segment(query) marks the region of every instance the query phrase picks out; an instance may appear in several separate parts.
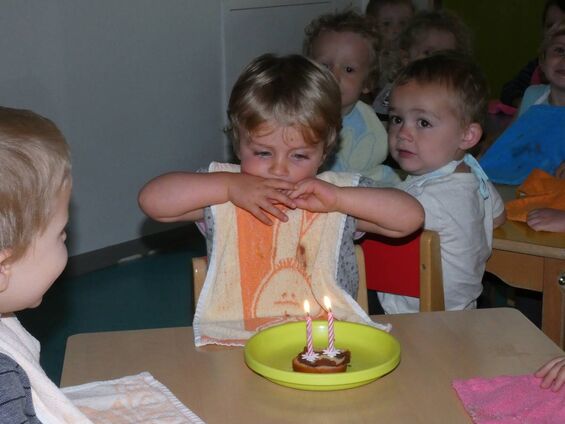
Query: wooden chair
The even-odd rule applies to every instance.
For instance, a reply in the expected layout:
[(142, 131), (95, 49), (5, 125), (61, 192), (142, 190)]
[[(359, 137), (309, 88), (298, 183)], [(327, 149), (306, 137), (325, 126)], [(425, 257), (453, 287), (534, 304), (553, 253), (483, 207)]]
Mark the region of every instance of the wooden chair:
[(411, 236), (399, 239), (393, 239), (375, 235), (367, 235), (360, 244), (363, 250), (365, 259), (366, 288), (383, 292), (416, 297), (420, 297), (420, 311), (436, 311), (445, 309), (444, 298), (439, 235), (433, 231), (425, 230)]
[[(206, 277), (207, 265), (207, 257), (196, 257), (192, 258), (193, 291), (194, 307), (195, 307), (199, 297)], [(367, 289), (365, 273), (365, 265), (363, 251), (360, 246), (356, 245), (355, 248), (355, 252), (358, 264), (359, 272), (359, 288), (357, 301), (364, 311), (368, 313), (368, 304)]]

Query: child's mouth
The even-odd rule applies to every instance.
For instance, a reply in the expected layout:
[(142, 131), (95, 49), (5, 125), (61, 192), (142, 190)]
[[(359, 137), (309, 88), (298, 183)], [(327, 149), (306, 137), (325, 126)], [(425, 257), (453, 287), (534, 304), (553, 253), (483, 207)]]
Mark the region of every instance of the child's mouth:
[(414, 156), (414, 153), (411, 152), (406, 150), (400, 149), (397, 150), (397, 151), (400, 158), (408, 158)]

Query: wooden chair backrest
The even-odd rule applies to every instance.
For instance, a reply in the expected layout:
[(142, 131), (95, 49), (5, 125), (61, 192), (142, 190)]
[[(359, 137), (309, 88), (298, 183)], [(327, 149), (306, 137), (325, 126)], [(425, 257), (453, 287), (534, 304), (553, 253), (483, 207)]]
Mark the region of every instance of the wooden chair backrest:
[(420, 298), (420, 311), (445, 310), (441, 261), (441, 255), (439, 235), (433, 231), (425, 230), (411, 236), (400, 239), (394, 239), (373, 235), (367, 235), (361, 243), (365, 258), (366, 282), (368, 289), (389, 293)]
[[(192, 257), (192, 264), (193, 288), (193, 306), (195, 308), (206, 277), (207, 265), (207, 257), (203, 256), (204, 257)], [(362, 308), (368, 313), (368, 302), (366, 281), (365, 274), (365, 267), (363, 251), (360, 246), (356, 245), (355, 250), (359, 271), (359, 288), (357, 301)]]

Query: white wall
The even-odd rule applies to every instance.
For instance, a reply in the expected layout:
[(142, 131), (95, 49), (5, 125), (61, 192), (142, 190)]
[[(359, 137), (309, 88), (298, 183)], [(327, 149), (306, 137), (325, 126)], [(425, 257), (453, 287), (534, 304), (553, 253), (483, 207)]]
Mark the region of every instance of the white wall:
[(214, 159), (223, 159), (222, 137), (223, 115), (221, 80), (221, 5), (219, 1), (155, 0), (52, 0), (3, 0), (0, 16), (0, 96), (2, 105), (32, 109), (54, 120), (66, 135), (72, 149), (74, 184), (70, 229), (70, 254), (78, 254), (137, 238), (160, 227), (148, 225), (136, 202), (137, 191), (150, 177), (173, 169), (195, 169)]
[(72, 256), (132, 240), (165, 228), (146, 219), (138, 208), (136, 200), (138, 190), (149, 178), (171, 170), (196, 169), (210, 162), (226, 158), (222, 128), (225, 122), (226, 97), (238, 69), (259, 53), (300, 51), (304, 24), (314, 15), (348, 5), (361, 6), (361, 1), (331, 0), (310, 1), (292, 0), (49, 0), (3, 0), (0, 16), (0, 105), (31, 109), (54, 120), (66, 136), (72, 148), (74, 184), (69, 231), (69, 249)]

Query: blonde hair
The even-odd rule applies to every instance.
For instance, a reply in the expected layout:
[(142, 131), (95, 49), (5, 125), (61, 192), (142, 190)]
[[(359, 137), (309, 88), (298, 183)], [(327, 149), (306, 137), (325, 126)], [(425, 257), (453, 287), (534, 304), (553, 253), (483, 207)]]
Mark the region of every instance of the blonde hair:
[(371, 48), (371, 54), (369, 72), (367, 79), (367, 85), (370, 91), (374, 88), (374, 84), (378, 80), (380, 72), (380, 66), (379, 59), (381, 47), (381, 39), (377, 28), (372, 19), (349, 10), (339, 13), (332, 13), (322, 15), (312, 21), (305, 29), (305, 38), (303, 46), (304, 54), (309, 57), (312, 57), (312, 53), (313, 45), (316, 39), (321, 33), (326, 31), (355, 33), (360, 36), (368, 42)]
[(53, 122), (31, 111), (0, 107), (0, 250), (10, 249), (11, 253), (10, 260), (14, 261), (23, 256), (35, 237), (43, 232), (52, 216), (56, 197), (64, 184), (70, 183), (70, 155), (68, 146), (63, 136)]
[(436, 84), (445, 88), (454, 95), (457, 101), (458, 113), (463, 127), (473, 123), (479, 123), (483, 129), (485, 125), (488, 96), (488, 88), (485, 76), (480, 68), (469, 56), (453, 51), (434, 53), (428, 57), (411, 62), (404, 68), (400, 72), (393, 84), (393, 89), (413, 81), (419, 84)]
[(545, 60), (546, 55), (548, 49), (555, 39), (558, 37), (565, 35), (565, 17), (560, 22), (550, 29), (545, 36), (540, 46), (539, 51), (539, 60), (541, 61)]
[(231, 136), (234, 149), (237, 153), (240, 145), (240, 132), (245, 131), (249, 134), (256, 132), (269, 120), (273, 120), (282, 126), (293, 126), (301, 131), (306, 142), (310, 144), (323, 143), (324, 152), (328, 152), (335, 146), (337, 137), (341, 128), (341, 100), (339, 88), (331, 73), (306, 57), (299, 55), (277, 56), (270, 54), (265, 54), (253, 60), (244, 70), (233, 87), (228, 106), (229, 125), (226, 129)]

